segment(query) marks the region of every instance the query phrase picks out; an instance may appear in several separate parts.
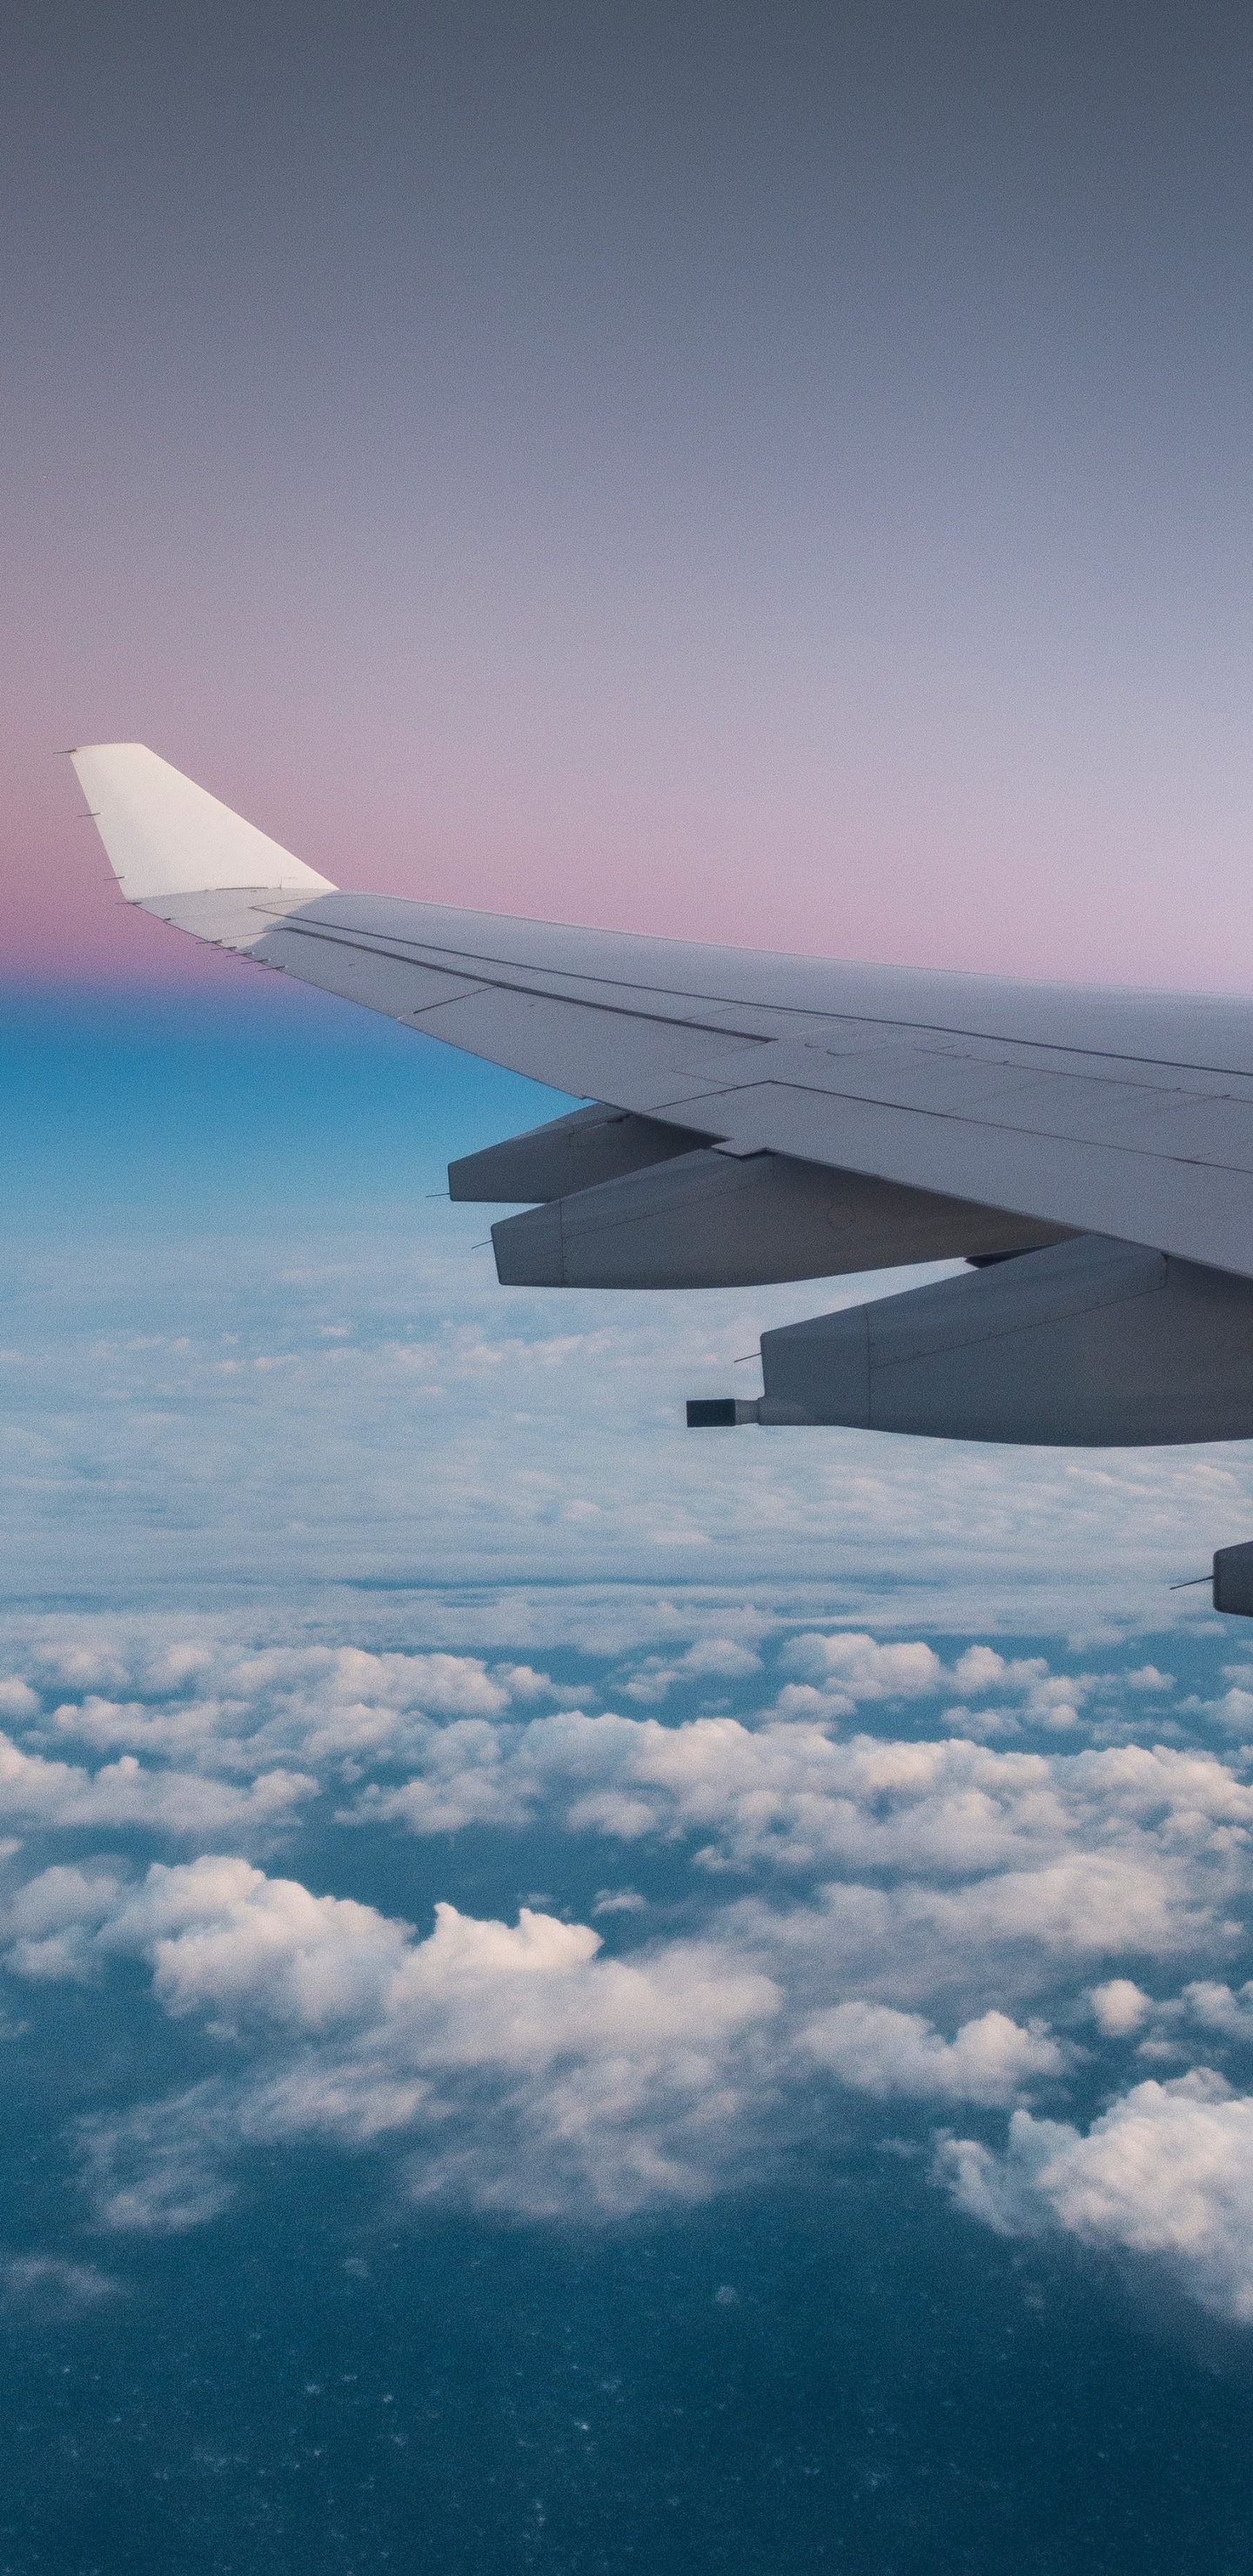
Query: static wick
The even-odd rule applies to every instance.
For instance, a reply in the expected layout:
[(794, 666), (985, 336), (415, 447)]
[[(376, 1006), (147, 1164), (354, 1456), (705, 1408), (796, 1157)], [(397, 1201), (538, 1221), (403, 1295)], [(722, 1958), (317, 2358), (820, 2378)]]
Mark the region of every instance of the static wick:
[(1186, 1588), (1193, 1588), (1202, 1584), (1211, 1583), (1213, 1579), (1212, 1574), (1208, 1573), (1201, 1576), (1170, 1584), (1168, 1588), (1173, 1591)]

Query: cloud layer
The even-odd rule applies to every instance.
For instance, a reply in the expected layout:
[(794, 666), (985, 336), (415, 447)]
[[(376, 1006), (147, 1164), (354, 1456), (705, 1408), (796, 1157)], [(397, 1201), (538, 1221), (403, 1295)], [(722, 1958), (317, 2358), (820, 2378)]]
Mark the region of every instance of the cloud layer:
[[(38, 1598), (55, 1563), (58, 1591), (123, 1600), (203, 1599), (206, 1584), (401, 1579), (446, 1583), (602, 1582), (608, 1569), (655, 1586), (800, 1587), (877, 1635), (909, 1617), (915, 1634), (1007, 1628), (1197, 1620), (1198, 1596), (1167, 1593), (1170, 1580), (1203, 1571), (1210, 1547), (1245, 1534), (1251, 1487), (1244, 1451), (1230, 1446), (1155, 1455), (990, 1452), (971, 1445), (745, 1430), (735, 1441), (703, 1443), (683, 1432), (684, 1398), (757, 1385), (744, 1361), (764, 1329), (908, 1284), (900, 1274), (699, 1297), (500, 1291), (476, 1210), (421, 1206), (419, 1192), (445, 1184), (437, 1153), (411, 1169), (400, 1132), (386, 1157), (373, 1150), (358, 1231), (342, 1206), (296, 1220), (270, 1199), (293, 1186), (285, 1160), (261, 1206), (229, 1197), (211, 1239), (149, 1245), (142, 1204), (131, 1211), (146, 1251), (100, 1236), (88, 1275), (76, 1253), (85, 1193), (103, 1190), (90, 1157), (61, 1180), (69, 1245), (12, 1249), (0, 1362), (0, 1535), (13, 1589)], [(483, 1138), (534, 1122), (558, 1102), (514, 1097), (502, 1076), (502, 1098), (478, 1113)], [(29, 1193), (45, 1228), (48, 1167), (61, 1168), (63, 1124), (31, 1138)], [(154, 1201), (191, 1185), (173, 1143), (148, 1185)], [(227, 1070), (242, 1125), (259, 1071), (250, 1061)], [(331, 1137), (343, 1165), (368, 1153), (368, 1113), (355, 1103), (363, 1136)], [(837, 1687), (835, 1670), (796, 1670), (795, 1687)], [(197, 1078), (227, 1079), (207, 1038)], [(214, 1183), (233, 1165), (234, 1133), (222, 1139)], [(186, 1069), (173, 1069), (169, 1119), (176, 1121)], [(409, 1084), (415, 1136), (423, 1134), (420, 1086)], [(405, 1205), (385, 1204), (403, 1167)]]
[(765, 1930), (649, 1941), (629, 1958), (605, 1956), (597, 1930), (522, 1907), (516, 1925), (470, 1918), (444, 1902), (426, 1939), (369, 1906), (325, 1896), (218, 1855), (173, 1867), (155, 1863), (139, 1883), (55, 1866), (27, 1884), (10, 1907), (8, 1966), (18, 1978), (92, 1977), (122, 1958), (142, 1961), (165, 2013), (202, 2021), (231, 2054), (246, 2047), (250, 2067), (166, 2104), (88, 2123), (85, 2135), (106, 2225), (182, 2225), (222, 2204), (221, 2165), (242, 2143), (316, 2137), (355, 2149), (386, 2140), (409, 2147), (412, 2190), (530, 2213), (625, 2212), (653, 2202), (702, 2198), (769, 2156), (772, 2115), (789, 2135), (816, 2071), (872, 2098), (1007, 2105), (1063, 2072), (1066, 2054), (1046, 2032), (990, 2010), (945, 2041), (919, 2014), (854, 2002), (813, 2014), (804, 1975), (788, 1983)]
[[(85, 2112), (73, 2133), (98, 2223), (111, 2232), (193, 2226), (227, 2207), (248, 2152), (300, 2142), (383, 2159), (410, 2195), (539, 2217), (601, 2218), (749, 2187), (805, 2137), (935, 2131), (934, 2176), (965, 2213), (1002, 2232), (1052, 2230), (1168, 2263), (1199, 2299), (1235, 2319), (1253, 2318), (1246, 2240), (1253, 2113), (1253, 1751), (1235, 1741), (1230, 1708), (1249, 1676), (1215, 1649), (1185, 1685), (1137, 1648), (1085, 1658), (804, 1625), (766, 1608), (683, 1620), (644, 1601), (629, 1620), (590, 1599), (543, 1651), (470, 1645), (431, 1637), (340, 1636), (156, 1615), (12, 1622), (0, 1698), (0, 1956), (16, 2015), (61, 1985), (129, 1992), (189, 2046), (187, 2083)], [(372, 1855), (421, 1853), (424, 1898), (413, 1922), (368, 1895)], [(495, 1908), (459, 1894), (462, 1845), (473, 1870), (550, 1891)], [(283, 1848), (309, 1852), (317, 1882), (283, 1867)], [(499, 1634), (499, 1608), (478, 1607), (480, 1635)]]

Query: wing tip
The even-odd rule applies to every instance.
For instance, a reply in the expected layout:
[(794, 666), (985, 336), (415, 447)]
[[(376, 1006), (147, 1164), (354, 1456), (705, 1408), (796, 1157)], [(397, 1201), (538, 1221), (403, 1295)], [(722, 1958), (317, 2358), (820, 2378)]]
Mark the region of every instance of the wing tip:
[(302, 891), (310, 898), (337, 890), (333, 884), (141, 742), (115, 742), (76, 746), (69, 754), (114, 872), (129, 902), (245, 887)]

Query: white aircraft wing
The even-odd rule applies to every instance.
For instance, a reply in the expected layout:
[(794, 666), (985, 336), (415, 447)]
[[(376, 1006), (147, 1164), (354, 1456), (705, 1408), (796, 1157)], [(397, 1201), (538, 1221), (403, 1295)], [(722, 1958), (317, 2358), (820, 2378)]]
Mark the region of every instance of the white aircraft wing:
[[(1112, 1369), (1123, 1390), (1105, 1414), (1084, 1394), (990, 1411), (1027, 1428), (971, 1430), (991, 1438), (1194, 1438), (1253, 1433), (1253, 1008), (1244, 1001), (1077, 988), (811, 960), (527, 921), (336, 889), (140, 745), (78, 750), (73, 761), (125, 896), (165, 921), (597, 1105), (452, 1168), (452, 1195), (538, 1203), (493, 1228), (501, 1279), (534, 1284), (676, 1286), (808, 1277), (962, 1255), (983, 1266), (977, 1275), (862, 1308), (866, 1349), (891, 1309), (903, 1309), (906, 1340), (962, 1294), (953, 1350), (1015, 1339), (1017, 1302), (1043, 1285), (1053, 1338), (1067, 1319), (1145, 1301), (1159, 1322), (1204, 1274), (1227, 1319), (1219, 1384), (1196, 1398), (1197, 1359), (1164, 1358), (1152, 1341)], [(881, 1390), (838, 1397), (861, 1413), (817, 1411), (812, 1387), (769, 1419), (876, 1419), (901, 1353), (865, 1363)], [(884, 1427), (957, 1428), (961, 1390), (928, 1415)], [(1217, 1324), (1192, 1312), (1185, 1341), (1213, 1354)], [(926, 1367), (953, 1388), (962, 1372), (952, 1358)], [(1049, 1429), (1091, 1417), (1123, 1428)], [(1138, 1254), (1141, 1280), (1157, 1284), (1122, 1293)], [(1167, 1395), (1146, 1382), (1165, 1368)]]

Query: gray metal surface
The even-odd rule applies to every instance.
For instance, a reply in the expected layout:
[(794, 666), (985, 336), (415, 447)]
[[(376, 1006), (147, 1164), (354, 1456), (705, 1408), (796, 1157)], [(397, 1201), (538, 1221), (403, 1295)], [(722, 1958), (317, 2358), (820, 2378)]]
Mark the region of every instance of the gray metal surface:
[(762, 1335), (764, 1394), (758, 1417), (764, 1424), (824, 1423), (983, 1441), (1070, 1446), (1165, 1444), (1253, 1436), (1253, 1285), (1157, 1254), (1095, 1238), (1080, 1238), (979, 1272)]
[[(713, 1285), (819, 1275), (961, 1253), (997, 1266), (763, 1337), (764, 1399), (697, 1399), (694, 1421), (826, 1421), (971, 1438), (1057, 1443), (1164, 1442), (1253, 1435), (1253, 1014), (1248, 1001), (1064, 988), (747, 953), (476, 914), (341, 891), (141, 744), (88, 745), (71, 755), (124, 894), (166, 921), (597, 1105), (453, 1168), (452, 1194), (535, 1198), (543, 1203), (493, 1229), (502, 1278), (593, 1285)], [(1214, 1565), (1215, 1601), (1253, 1603), (1252, 1550), (1223, 1550)]]
[(1253, 1277), (1253, 1006), (1243, 1001), (1077, 989), (754, 954), (472, 914), (391, 899), (332, 892), (305, 903), (236, 891), (159, 897), (146, 906), (162, 917), (567, 1092), (713, 1137), (734, 1155), (767, 1152), (1006, 1211), (1044, 1227), (1113, 1236)]
[(695, 1151), (498, 1222), (492, 1228), (498, 1275), (504, 1285), (699, 1288), (817, 1278), (938, 1260), (1010, 1252), (1054, 1239), (1048, 1229), (994, 1210), (767, 1153), (742, 1159), (708, 1149)]
[(459, 1159), (448, 1165), (450, 1199), (461, 1202), (534, 1202), (558, 1200), (690, 1153), (705, 1142), (699, 1134), (597, 1105), (573, 1113), (493, 1147)]
[(1212, 1601), (1216, 1610), (1232, 1615), (1253, 1616), (1253, 1542), (1243, 1542), (1216, 1551), (1213, 1558), (1212, 1581)]

